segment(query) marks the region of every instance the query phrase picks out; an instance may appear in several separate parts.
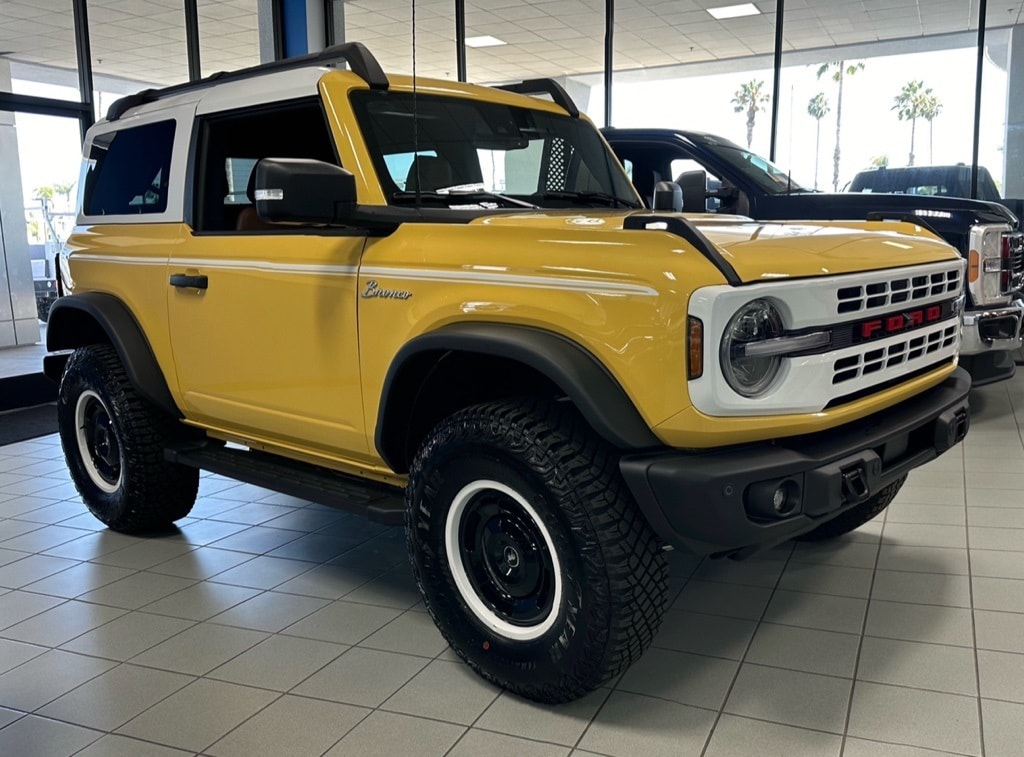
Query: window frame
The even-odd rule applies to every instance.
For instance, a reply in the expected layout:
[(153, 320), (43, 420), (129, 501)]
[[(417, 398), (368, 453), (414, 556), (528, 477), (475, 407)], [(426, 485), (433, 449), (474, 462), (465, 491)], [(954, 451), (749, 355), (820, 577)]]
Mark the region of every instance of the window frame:
[[(189, 158), (189, 189), (186, 204), (188, 215), (186, 221), (194, 235), (247, 235), (257, 232), (263, 234), (309, 234), (314, 227), (299, 225), (282, 225), (278, 228), (240, 231), (234, 228), (206, 228), (204, 204), (207, 200), (205, 180), (209, 174), (211, 134), (211, 124), (224, 121), (242, 121), (259, 117), (264, 114), (307, 107), (316, 109), (322, 117), (324, 132), (333, 153), (332, 164), (341, 166), (340, 156), (323, 100), (317, 95), (303, 95), (298, 97), (239, 107), (207, 111), (196, 115)], [(265, 155), (260, 157), (297, 157), (284, 152)], [(252, 157), (241, 155), (225, 155), (222, 159), (234, 157)], [(241, 203), (240, 208), (251, 207), (251, 204)], [(294, 134), (290, 138), (302, 139)]]

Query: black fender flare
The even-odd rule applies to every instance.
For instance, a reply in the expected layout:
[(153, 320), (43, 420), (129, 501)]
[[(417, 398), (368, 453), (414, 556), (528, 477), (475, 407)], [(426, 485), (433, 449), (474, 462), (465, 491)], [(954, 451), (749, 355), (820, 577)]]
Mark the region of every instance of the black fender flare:
[(518, 362), (540, 373), (563, 391), (597, 433), (618, 448), (632, 450), (648, 449), (662, 446), (620, 384), (592, 353), (576, 342), (562, 335), (535, 327), (485, 322), (453, 324), (412, 339), (399, 350), (392, 361), (383, 384), (374, 439), (376, 450), (390, 467), (398, 473), (408, 466), (401, 463), (405, 440), (399, 438), (406, 428), (403, 416), (411, 410), (414, 390), (410, 384), (416, 377), (406, 375), (405, 369), (419, 356), (429, 352), (438, 353), (459, 352), (494, 356)]
[[(150, 345), (137, 321), (125, 304), (113, 295), (96, 292), (89, 292), (61, 297), (53, 305), (48, 323), (46, 346), (50, 353), (106, 342), (114, 347), (132, 385), (142, 396), (174, 417), (182, 419), (183, 415), (175, 403)], [(44, 360), (44, 374), (55, 383), (59, 383), (69, 356), (65, 354), (48, 354)]]

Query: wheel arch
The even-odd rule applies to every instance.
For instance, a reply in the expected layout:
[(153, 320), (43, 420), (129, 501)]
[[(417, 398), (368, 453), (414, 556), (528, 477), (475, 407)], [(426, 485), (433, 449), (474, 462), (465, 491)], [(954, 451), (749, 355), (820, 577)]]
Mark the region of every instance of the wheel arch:
[[(374, 437), (376, 450), (393, 471), (405, 474), (421, 438), (442, 418), (470, 404), (518, 394), (537, 393), (568, 397), (596, 433), (618, 448), (637, 450), (661, 445), (617, 380), (591, 352), (567, 337), (535, 327), (492, 323), (468, 323), (450, 325), (413, 339), (401, 348), (391, 363), (383, 385)], [(459, 381), (472, 374), (472, 382)]]
[(175, 418), (183, 417), (172, 396), (150, 345), (137, 321), (125, 304), (113, 295), (91, 292), (60, 297), (52, 306), (48, 323), (46, 344), (49, 354), (44, 359), (44, 374), (57, 384), (61, 380), (69, 355), (58, 351), (71, 350), (93, 344), (109, 344), (115, 349), (132, 386), (145, 398)]

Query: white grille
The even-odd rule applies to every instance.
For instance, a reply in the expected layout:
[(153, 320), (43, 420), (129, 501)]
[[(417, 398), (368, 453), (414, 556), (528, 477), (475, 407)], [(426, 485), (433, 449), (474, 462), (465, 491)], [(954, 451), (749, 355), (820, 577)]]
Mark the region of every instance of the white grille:
[(719, 352), (723, 329), (740, 307), (753, 299), (764, 298), (777, 304), (788, 331), (799, 332), (845, 326), (889, 314), (902, 315), (960, 298), (967, 262), (954, 259), (937, 263), (807, 279), (760, 282), (737, 287), (722, 285), (698, 289), (690, 299), (689, 314), (705, 323), (704, 376), (689, 382), (689, 395), (697, 411), (714, 416), (774, 415), (819, 412), (837, 402), (873, 391), (875, 387), (890, 386), (912, 373), (953, 360), (960, 345), (960, 317), (951, 314), (941, 321), (853, 345), (844, 339), (830, 350), (784, 359), (783, 369), (772, 387), (764, 395), (752, 399), (739, 396), (728, 386), (721, 373)]
[(918, 366), (924, 367), (934, 361), (933, 356), (946, 351), (956, 343), (959, 326), (958, 322), (951, 323), (947, 321), (929, 332), (915, 331), (896, 341), (889, 340), (883, 345), (868, 343), (862, 346), (863, 352), (843, 357), (834, 361), (832, 384), (840, 384), (873, 374), (886, 374), (888, 370), (904, 365), (911, 370)]
[(837, 314), (843, 314), (868, 312), (898, 307), (905, 303), (910, 303), (959, 293), (961, 285), (961, 272), (959, 266), (942, 271), (902, 276), (861, 285), (845, 286), (836, 290)]

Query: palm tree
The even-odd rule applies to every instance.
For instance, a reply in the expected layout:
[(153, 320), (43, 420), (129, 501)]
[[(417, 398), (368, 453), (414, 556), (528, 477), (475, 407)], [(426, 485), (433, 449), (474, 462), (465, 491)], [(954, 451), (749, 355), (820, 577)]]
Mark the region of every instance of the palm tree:
[(55, 193), (63, 196), (65, 200), (65, 207), (69, 209), (71, 204), (70, 197), (71, 193), (75, 190), (76, 182), (58, 182), (53, 185), (53, 189)]
[(837, 83), (836, 116), (836, 140), (833, 158), (834, 165), (833, 184), (833, 191), (838, 191), (840, 158), (840, 145), (843, 89), (845, 77), (854, 75), (866, 66), (863, 62), (848, 64), (844, 61), (833, 61), (821, 65), (817, 72), (817, 77), (820, 78), (831, 71), (831, 79)]
[(765, 105), (770, 99), (770, 94), (763, 92), (764, 81), (752, 80), (741, 85), (740, 89), (736, 91), (731, 101), (734, 105), (734, 111), (738, 113), (747, 112), (747, 143), (748, 149), (751, 147), (756, 114), (761, 111), (765, 110)]
[(929, 126), (929, 163), (934, 164), (933, 149), (933, 121), (940, 113), (942, 109), (942, 104), (936, 96), (929, 89), (921, 104), (921, 112), (920, 116), (928, 122)]
[(820, 135), (821, 121), (830, 110), (827, 98), (823, 92), (819, 92), (814, 97), (809, 100), (807, 107), (808, 114), (816, 120), (816, 144), (815, 157), (814, 180), (814, 188), (818, 189), (818, 177), (820, 146)]
[(931, 96), (932, 89), (925, 89), (923, 81), (919, 80), (906, 83), (900, 92), (894, 99), (894, 104), (891, 109), (896, 111), (899, 120), (909, 120), (911, 124), (911, 136), (908, 166), (914, 166), (915, 152), (916, 119), (923, 117), (923, 109), (927, 98)]

